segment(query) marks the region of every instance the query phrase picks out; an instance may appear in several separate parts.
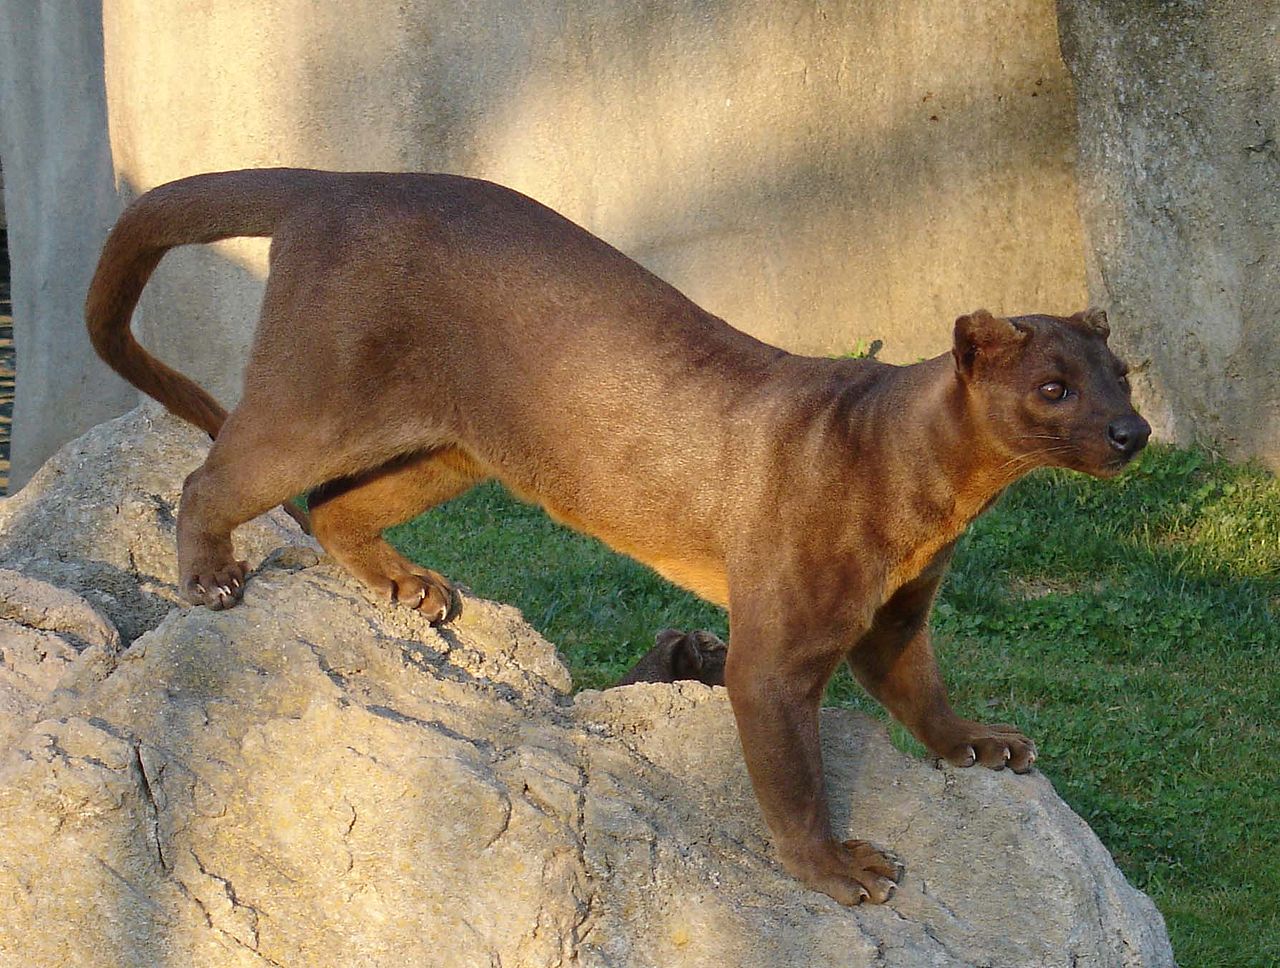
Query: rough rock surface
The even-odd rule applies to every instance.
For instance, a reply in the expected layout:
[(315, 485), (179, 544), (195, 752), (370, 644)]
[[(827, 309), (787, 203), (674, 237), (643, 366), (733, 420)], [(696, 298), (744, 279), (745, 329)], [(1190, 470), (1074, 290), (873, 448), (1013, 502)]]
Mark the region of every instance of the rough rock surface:
[(51, 694), (70, 665), (87, 649), (96, 649), (104, 656), (114, 655), (121, 643), (115, 626), (83, 599), (73, 593), (11, 570), (0, 568), (0, 750), (6, 749), (12, 740), (25, 731), (42, 704)]
[[(87, 599), (116, 625), (126, 642), (156, 625), (181, 600), (177, 586), (174, 528), (183, 479), (203, 461), (208, 441), (200, 432), (169, 417), (157, 404), (148, 403), (117, 419), (98, 426), (61, 448), (20, 492), (0, 503), (0, 565), (72, 590)], [(276, 510), (239, 528), (235, 536), (237, 553), (255, 567), (269, 551), (291, 541), (307, 541), (285, 512)], [(158, 422), (165, 428), (161, 433), (152, 433)]]
[[(822, 724), (837, 828), (892, 846), (907, 867), (900, 890), (888, 905), (850, 910), (802, 889), (777, 867), (746, 777), (724, 691), (698, 684), (647, 684), (571, 697), (569, 676), (553, 650), (512, 608), (469, 598), (456, 626), (435, 631), (414, 613), (373, 604), (346, 575), (302, 545), (274, 551), (250, 581), (242, 605), (225, 613), (174, 607), (122, 650), (103, 616), (68, 592), (42, 612), (38, 602), (58, 591), (0, 572), (6, 655), (13, 627), (59, 635), (57, 686), (0, 710), (11, 745), (0, 765), (0, 965), (186, 966), (279, 965), (733, 966), (822, 965), (1169, 965), (1172, 958), (1160, 915), (1119, 873), (1104, 848), (1041, 776), (942, 769), (895, 751), (880, 725), (858, 715), (829, 711)], [(161, 552), (172, 535), (171, 511), (160, 513), (151, 495), (168, 500), (203, 446), (197, 436), (168, 419), (135, 412), (68, 446), (25, 492), (1, 506), (3, 565), (63, 577), (89, 599), (95, 563), (110, 562), (120, 583), (100, 603), (135, 625), (144, 619), (118, 591), (127, 580), (167, 587)], [(65, 481), (72, 468), (92, 465), (97, 500)], [(256, 524), (258, 551), (284, 529)], [(47, 556), (39, 556), (35, 521), (47, 521)], [(56, 533), (69, 515), (76, 520), (74, 544)], [(121, 560), (117, 542), (135, 550), (134, 566)]]

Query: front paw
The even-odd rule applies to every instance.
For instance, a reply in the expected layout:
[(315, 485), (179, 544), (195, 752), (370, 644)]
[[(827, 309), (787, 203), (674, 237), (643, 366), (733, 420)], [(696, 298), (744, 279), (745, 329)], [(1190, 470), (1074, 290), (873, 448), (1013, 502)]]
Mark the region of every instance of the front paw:
[(831, 840), (799, 851), (781, 851), (782, 866), (811, 889), (826, 894), (844, 906), (854, 906), (865, 902), (883, 904), (893, 893), (902, 874), (902, 866), (891, 856), (863, 840), (848, 840), (841, 842)]
[(1004, 724), (986, 725), (976, 722), (963, 720), (927, 744), (931, 751), (955, 767), (968, 767), (977, 764), (996, 770), (1008, 767), (1016, 773), (1023, 774), (1029, 772), (1037, 757), (1036, 744), (1013, 726)]

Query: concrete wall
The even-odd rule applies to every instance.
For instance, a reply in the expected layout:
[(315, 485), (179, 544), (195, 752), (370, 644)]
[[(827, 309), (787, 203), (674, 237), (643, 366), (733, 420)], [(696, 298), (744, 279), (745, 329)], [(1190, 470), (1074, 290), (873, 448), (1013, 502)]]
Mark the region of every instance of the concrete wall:
[[(945, 350), (953, 317), (981, 305), (1004, 312), (1078, 310), (1092, 297), (1113, 307), (1118, 339), (1148, 363), (1139, 387), (1164, 434), (1224, 441), (1236, 452), (1275, 457), (1274, 313), (1266, 283), (1275, 260), (1275, 0), (1213, 4), (1034, 0), (825, 4), (792, 0), (676, 0), (645, 4), (573, 0), (469, 4), (420, 0), (314, 0), (195, 2), (188, 0), (104, 0), (99, 61), (94, 5), (3, 1), (1, 154), (9, 181), (10, 218), (28, 226), (13, 235), (20, 378), (15, 481), (73, 432), (57, 400), (81, 419), (125, 405), (118, 390), (91, 364), (78, 309), (116, 187), (124, 197), (192, 172), (256, 165), (455, 171), (499, 180), (540, 198), (634, 256), (737, 326), (796, 350), (829, 354), (878, 338), (889, 361), (909, 361)], [(265, 273), (265, 242), (239, 241), (171, 253), (145, 297), (136, 326), (144, 343), (233, 403)], [(1059, 49), (1058, 20), (1081, 94), (1078, 106)], [(1263, 407), (1243, 431), (1239, 414)]]
[(1095, 302), (1109, 306), (1118, 341), (1141, 367), (1135, 386), (1158, 433), (1177, 440), (1207, 442), (1236, 457), (1255, 456), (1280, 469), (1280, 76), (1280, 2), (1269, 0), (1147, 3), (1106, 0), (1060, 0), (1063, 48), (1078, 90), (1081, 207), (1087, 231), (1089, 286)]
[(5, 0), (0, 3), (0, 156), (3, 160), (17, 371), (12, 430), (10, 487), (20, 486), (59, 444), (130, 406), (135, 393), (97, 360), (83, 330), (83, 300), (101, 243), (119, 210), (107, 141), (100, 8), (93, 0), (66, 3)]
[[(495, 179), (541, 199), (623, 249), (737, 326), (794, 349), (821, 353), (848, 350), (860, 339), (882, 338), (887, 359), (909, 360), (946, 350), (953, 317), (979, 306), (1011, 311), (1079, 309), (1087, 297), (1072, 169), (1074, 113), (1049, 0), (968, 5), (936, 0), (891, 5), (758, 1), (643, 4), (586, 0), (459, 5), (432, 0), (369, 0), (355, 19), (346, 0), (279, 0), (265, 18), (260, 4), (141, 0), (108, 0), (105, 6), (106, 66), (113, 156), (118, 177), (135, 191), (196, 171), (258, 165), (455, 171)], [(256, 306), (265, 245), (241, 242), (169, 257), (144, 305), (138, 332), (164, 357), (197, 374), (226, 399), (234, 396)]]

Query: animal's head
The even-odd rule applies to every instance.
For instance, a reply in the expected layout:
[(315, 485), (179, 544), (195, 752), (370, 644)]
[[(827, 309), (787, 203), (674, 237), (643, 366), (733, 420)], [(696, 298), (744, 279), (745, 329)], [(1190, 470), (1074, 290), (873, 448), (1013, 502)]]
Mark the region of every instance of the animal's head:
[(725, 681), (725, 667), (727, 659), (727, 645), (711, 632), (699, 631), (686, 633), (675, 629), (667, 629), (658, 633), (655, 639), (655, 646), (667, 652), (672, 681), (696, 680), (708, 685), (723, 685)]
[(971, 409), (995, 443), (1011, 455), (1012, 467), (1020, 471), (1037, 466), (1059, 466), (1106, 478), (1119, 472), (1146, 444), (1152, 428), (1132, 407), (1126, 366), (1108, 347), (1109, 328), (1104, 311), (1095, 308), (1069, 317), (1039, 315), (999, 318), (982, 309), (956, 320), (953, 352), (957, 373), (972, 403)]

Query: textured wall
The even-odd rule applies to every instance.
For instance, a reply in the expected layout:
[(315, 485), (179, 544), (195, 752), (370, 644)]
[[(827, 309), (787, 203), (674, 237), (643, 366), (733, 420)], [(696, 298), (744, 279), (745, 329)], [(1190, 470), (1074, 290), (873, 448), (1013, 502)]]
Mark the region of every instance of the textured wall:
[[(280, 0), (265, 18), (259, 4), (169, 0), (106, 0), (105, 33), (112, 150), (118, 176), (134, 192), (197, 171), (256, 165), (445, 170), (492, 178), (532, 194), (628, 252), (735, 325), (797, 350), (833, 353), (878, 336), (888, 360), (911, 360), (946, 349), (953, 317), (981, 305), (1008, 311), (1074, 311), (1085, 303), (1084, 271), (1073, 175), (1073, 107), (1050, 0), (963, 4), (934, 0), (890, 5), (752, 1), (704, 3), (503, 2), (461, 5), (429, 0), (369, 0), (356, 18), (342, 0)], [(171, 255), (145, 302), (138, 332), (160, 355), (199, 376), (225, 398), (234, 396), (256, 306), (265, 245), (241, 242)]]
[(1170, 438), (1211, 442), (1233, 456), (1253, 455), (1280, 469), (1280, 117), (1280, 2), (1273, 0), (1156, 3), (1060, 0), (1063, 52), (1075, 77), (1079, 111), (1081, 208), (1087, 232), (1090, 288), (1094, 301), (1109, 306), (1117, 338), (1144, 367), (1135, 385), (1158, 432)]
[(10, 485), (15, 491), (62, 442), (133, 405), (137, 395), (96, 359), (83, 330), (83, 301), (100, 246), (119, 209), (106, 135), (100, 7), (94, 0), (73, 3), (0, 1), (0, 156), (3, 160), (15, 343), (18, 359), (12, 430)]
[[(1277, 1), (1204, 3), (1103, 0), (872, 3), (730, 2), (457, 4), (433, 0), (367, 0), (357, 18), (341, 0), (278, 0), (274, 3), (105, 0), (99, 41), (96, 5), (0, 2), (0, 151), (7, 173), (19, 361), (14, 480), (20, 482), (60, 440), (122, 406), (127, 396), (91, 359), (79, 320), (83, 291), (118, 188), (126, 196), (189, 173), (257, 164), (454, 171), (500, 180), (544, 200), (633, 255), (735, 325), (802, 352), (838, 352), (880, 337), (887, 360), (912, 360), (945, 349), (952, 317), (982, 304), (998, 311), (1073, 310), (1092, 300), (1111, 306), (1119, 343), (1145, 365), (1137, 385), (1159, 431), (1280, 462), (1277, 252)], [(233, 402), (260, 295), (266, 243), (242, 241), (175, 252), (160, 270), (137, 321), (144, 342)], [(1059, 27), (1079, 98), (1058, 51)]]

